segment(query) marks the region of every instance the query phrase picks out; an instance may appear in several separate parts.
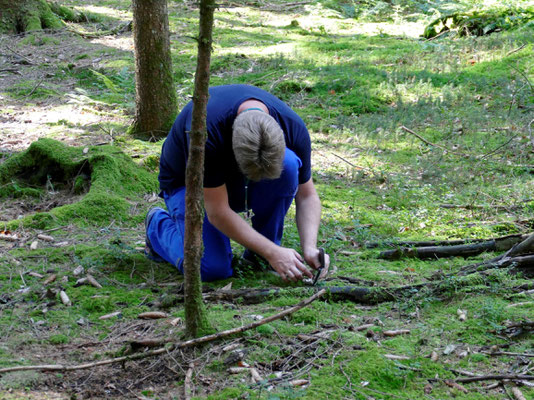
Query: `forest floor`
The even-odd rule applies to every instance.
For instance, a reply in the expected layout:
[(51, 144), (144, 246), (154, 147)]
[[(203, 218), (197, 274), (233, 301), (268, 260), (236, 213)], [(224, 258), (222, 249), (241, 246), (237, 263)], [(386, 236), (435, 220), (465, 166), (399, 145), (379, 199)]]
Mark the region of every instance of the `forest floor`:
[[(319, 283), (319, 288), (366, 287), (391, 296), (388, 301), (353, 301), (331, 293), (290, 316), (229, 338), (144, 359), (72, 371), (23, 371), (0, 373), (0, 399), (152, 399), (185, 398), (184, 385), (192, 398), (225, 399), (450, 399), (517, 399), (534, 397), (533, 331), (534, 295), (530, 275), (494, 265), (486, 273), (458, 276), (464, 266), (489, 260), (505, 251), (487, 252), (471, 257), (382, 259), (381, 251), (398, 248), (401, 241), (473, 240), (532, 233), (534, 223), (533, 174), (534, 128), (534, 32), (532, 25), (480, 37), (445, 35), (429, 41), (420, 37), (434, 12), (415, 1), (405, 8), (370, 8), (359, 16), (349, 2), (235, 2), (216, 11), (211, 85), (247, 83), (269, 90), (292, 106), (306, 122), (313, 140), (313, 176), (324, 207), (319, 243), (331, 257), (333, 267), (329, 279)], [(163, 204), (157, 196), (157, 167), (162, 141), (148, 144), (127, 136), (135, 105), (133, 44), (131, 33), (89, 38), (66, 30), (0, 36), (0, 170), (40, 138), (55, 139), (69, 146), (73, 154), (96, 171), (98, 161), (112, 155), (121, 173), (106, 178), (103, 189), (91, 175), (92, 184), (109, 197), (109, 206), (60, 182), (56, 171), (45, 172), (39, 184), (27, 184), (33, 168), (0, 183), (0, 367), (48, 364), (75, 365), (123, 355), (132, 340), (182, 338), (184, 311), (179, 301), (183, 278), (171, 265), (154, 263), (144, 258), (144, 216), (150, 207)], [(315, 291), (303, 283), (287, 285), (264, 269), (256, 271), (238, 264), (234, 278), (205, 285), (208, 315), (215, 332), (252, 323), (292, 306)], [(180, 108), (191, 99), (196, 50), (197, 10), (188, 2), (169, 2), (173, 70)], [(73, 27), (88, 32), (108, 29), (132, 19), (129, 0), (70, 0), (63, 3), (101, 15), (101, 22)], [(243, 298), (216, 300), (217, 294), (229, 293), (230, 289), (280, 288), (278, 294), (249, 305)], [(293, 208), (285, 225), (284, 245), (299, 248)], [(138, 314), (149, 311), (165, 311), (165, 319), (141, 319)], [(102, 287), (76, 283), (90, 273)], [(67, 293), (72, 305), (63, 305), (59, 293)], [(456, 2), (456, 7), (470, 8), (472, 1)], [(234, 245), (236, 259), (244, 250)], [(229, 368), (246, 367), (234, 375)], [(461, 382), (474, 377), (481, 381)]]

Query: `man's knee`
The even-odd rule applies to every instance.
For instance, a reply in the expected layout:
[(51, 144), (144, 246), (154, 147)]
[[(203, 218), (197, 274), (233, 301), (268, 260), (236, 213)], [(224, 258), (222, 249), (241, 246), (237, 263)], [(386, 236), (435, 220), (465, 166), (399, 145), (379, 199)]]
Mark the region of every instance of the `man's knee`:
[(231, 260), (227, 263), (221, 261), (217, 262), (201, 261), (201, 278), (203, 282), (207, 282), (212, 281), (225, 279), (229, 278), (233, 275), (233, 271), (231, 265)]

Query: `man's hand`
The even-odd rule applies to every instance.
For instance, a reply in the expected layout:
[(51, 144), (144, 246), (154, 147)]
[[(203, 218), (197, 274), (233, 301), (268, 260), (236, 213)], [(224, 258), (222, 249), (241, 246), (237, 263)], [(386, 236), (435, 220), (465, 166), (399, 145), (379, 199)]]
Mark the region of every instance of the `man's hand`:
[(275, 252), (266, 259), (273, 268), (285, 282), (290, 280), (295, 282), (302, 279), (306, 276), (312, 278), (313, 276), (310, 270), (305, 266), (303, 257), (298, 252), (293, 249), (278, 246)]
[[(319, 253), (320, 253), (318, 248), (311, 248), (304, 251), (304, 259), (309, 266), (316, 270), (321, 267), (319, 257)], [(328, 255), (329, 254), (325, 254), (325, 264), (322, 272), (320, 278), (324, 278), (328, 273), (330, 263), (330, 259)]]

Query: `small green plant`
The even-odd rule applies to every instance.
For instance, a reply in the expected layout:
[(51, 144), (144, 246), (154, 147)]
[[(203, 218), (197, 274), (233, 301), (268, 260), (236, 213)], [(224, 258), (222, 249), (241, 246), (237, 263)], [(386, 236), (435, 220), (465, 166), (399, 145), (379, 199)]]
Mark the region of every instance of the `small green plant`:
[(55, 334), (51, 336), (50, 336), (48, 340), (51, 344), (56, 345), (65, 344), (69, 343), (69, 337), (63, 334)]

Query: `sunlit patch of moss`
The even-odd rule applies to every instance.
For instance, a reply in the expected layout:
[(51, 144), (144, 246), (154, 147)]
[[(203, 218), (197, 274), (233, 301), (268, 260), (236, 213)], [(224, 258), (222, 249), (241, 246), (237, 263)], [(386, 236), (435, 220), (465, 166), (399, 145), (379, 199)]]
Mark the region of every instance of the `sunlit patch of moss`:
[[(83, 224), (91, 224), (109, 221), (111, 217), (124, 222), (132, 221), (131, 202), (144, 193), (149, 193), (157, 190), (156, 177), (143, 168), (138, 166), (126, 155), (115, 146), (100, 146), (92, 148), (85, 155), (80, 148), (70, 148), (56, 141), (48, 139), (42, 139), (33, 143), (28, 150), (9, 159), (0, 166), (0, 182), (7, 182), (15, 176), (30, 183), (43, 185), (49, 182), (65, 185), (73, 185), (80, 190), (90, 186), (87, 193), (80, 202), (56, 208), (48, 213), (39, 213), (11, 223), (13, 226), (28, 225), (43, 228), (52, 223), (71, 223), (76, 220)], [(79, 179), (86, 177), (82, 184)]]

